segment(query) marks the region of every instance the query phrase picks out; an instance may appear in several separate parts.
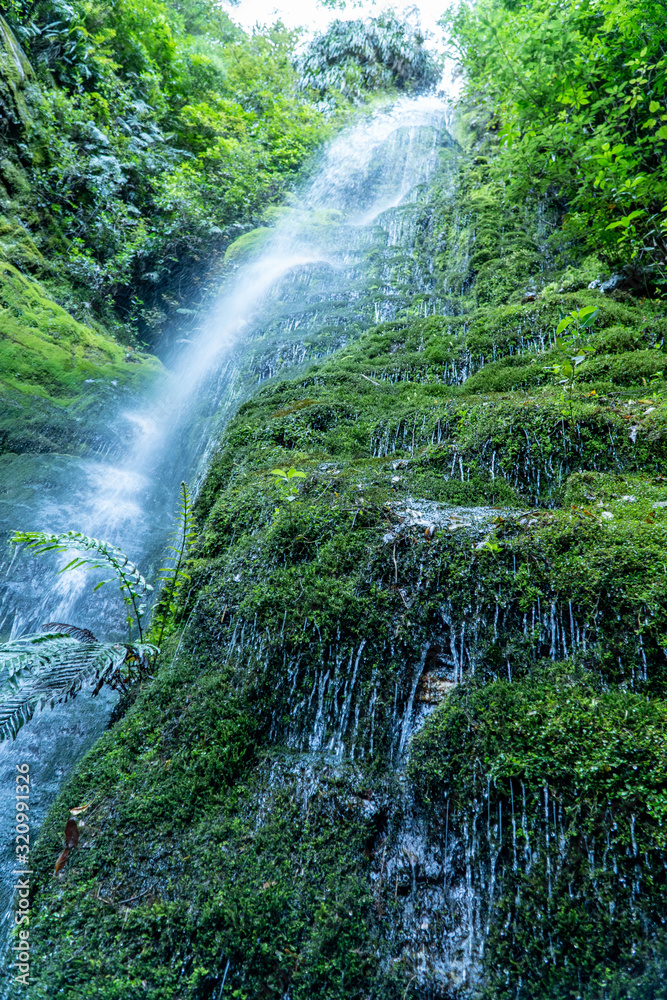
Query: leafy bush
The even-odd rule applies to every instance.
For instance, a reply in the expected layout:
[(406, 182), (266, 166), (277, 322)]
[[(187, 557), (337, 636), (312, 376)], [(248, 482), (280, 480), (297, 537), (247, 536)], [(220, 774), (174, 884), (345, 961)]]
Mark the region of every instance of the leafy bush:
[(326, 31), (316, 36), (298, 62), (302, 87), (314, 90), (320, 98), (334, 104), (337, 94), (357, 102), (366, 92), (392, 88), (411, 91), (425, 89), (436, 84), (440, 74), (436, 60), (423, 48), (424, 36), (390, 11), (373, 21), (334, 21)]
[(642, 284), (667, 285), (667, 89), (664, 6), (655, 0), (601, 0), (596, 4), (564, 0), (556, 6), (546, 0), (481, 0), (473, 5), (463, 4), (450, 12), (445, 21), (466, 74), (464, 102), (476, 117), (490, 124), (502, 151), (493, 166), (505, 185), (510, 202), (548, 193), (558, 201), (565, 230), (616, 266), (628, 265)]
[[(5, 3), (7, 39), (0, 34), (0, 101), (6, 112), (0, 132), (0, 155), (8, 216), (26, 226), (39, 252), (58, 266), (49, 268), (36, 257), (32, 272), (60, 286), (72, 285), (100, 315), (118, 315), (148, 340), (170, 311), (186, 305), (186, 299), (207, 293), (201, 262), (221, 250), (238, 229), (260, 215), (268, 203), (280, 200), (301, 165), (331, 128), (299, 89), (292, 58), (297, 35), (279, 26), (247, 37), (212, 0), (193, 0), (172, 4), (158, 0), (120, 0), (112, 5), (80, 0), (41, 0), (37, 4)], [(2, 54), (10, 46), (20, 52), (19, 41), (27, 56), (24, 82), (7, 78)], [(25, 256), (9, 259), (18, 266), (26, 266)], [(18, 96), (28, 111), (21, 114)]]

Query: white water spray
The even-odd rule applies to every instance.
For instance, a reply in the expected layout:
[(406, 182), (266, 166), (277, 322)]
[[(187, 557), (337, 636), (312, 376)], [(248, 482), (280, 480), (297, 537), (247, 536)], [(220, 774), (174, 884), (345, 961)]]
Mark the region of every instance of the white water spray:
[[(372, 325), (376, 319), (391, 319), (403, 303), (392, 296), (393, 247), (410, 239), (405, 213), (415, 212), (438, 163), (446, 136), (447, 106), (433, 96), (404, 100), (363, 120), (330, 144), (308, 187), (283, 210), (260, 251), (230, 275), (208, 320), (195, 334), (190, 334), (155, 391), (129, 413), (109, 412), (109, 423), (123, 423), (129, 433), (125, 457), (115, 462), (64, 455), (0, 455), (0, 530), (76, 530), (120, 544), (150, 577), (164, 546), (179, 482), (200, 476), (224, 424), (237, 404), (262, 380), (342, 346), (354, 331)], [(0, 563), (0, 631), (17, 636), (54, 619), (92, 628), (99, 638), (121, 637), (125, 612), (110, 585), (92, 596), (87, 573), (57, 575), (58, 564), (9, 554)], [(33, 832), (81, 753), (89, 747), (105, 726), (111, 702), (82, 695), (73, 703), (39, 715), (20, 732), (15, 742), (0, 744), (0, 837), (9, 844), (14, 762), (29, 762), (35, 782), (31, 806)], [(3, 894), (0, 904), (7, 925), (10, 915), (11, 858), (8, 854), (1, 861)], [(380, 292), (370, 295), (369, 250), (379, 250), (382, 261)]]

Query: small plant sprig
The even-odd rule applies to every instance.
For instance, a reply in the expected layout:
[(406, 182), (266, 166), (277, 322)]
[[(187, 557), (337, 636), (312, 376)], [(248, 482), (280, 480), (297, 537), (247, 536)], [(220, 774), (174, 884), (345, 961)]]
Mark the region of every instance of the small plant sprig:
[[(294, 479), (306, 479), (306, 473), (293, 467), (288, 470), (280, 469), (271, 470), (271, 475), (275, 477), (274, 481), (280, 492), (281, 497), (287, 502), (293, 502), (296, 498), (298, 494), (298, 486)], [(274, 520), (278, 515), (281, 508), (277, 507), (274, 512)]]
[[(555, 343), (560, 360), (553, 365), (548, 366), (545, 370), (561, 376), (558, 383), (565, 387), (561, 395), (562, 414), (569, 417), (571, 428), (574, 424), (573, 405), (578, 368), (586, 361), (589, 354), (593, 353), (595, 348), (589, 344), (580, 343), (583, 335), (593, 324), (599, 312), (599, 308), (589, 306), (578, 310), (574, 310), (560, 321), (556, 329)], [(569, 328), (573, 328), (570, 335), (564, 338), (560, 335)]]
[(61, 552), (80, 551), (82, 555), (75, 557), (58, 572), (63, 573), (85, 566), (91, 569), (113, 570), (113, 576), (96, 584), (94, 591), (113, 581), (118, 583), (126, 609), (126, 620), (129, 642), (132, 643), (132, 629), (136, 625), (140, 642), (144, 641), (142, 621), (145, 611), (145, 598), (153, 589), (123, 551), (107, 542), (96, 539), (75, 531), (70, 531), (56, 534), (38, 531), (29, 532), (13, 531), (9, 542), (14, 545), (25, 544), (36, 556), (50, 551)]
[(503, 544), (494, 539), (488, 537), (474, 547), (475, 549), (489, 552), (495, 556), (504, 549)]

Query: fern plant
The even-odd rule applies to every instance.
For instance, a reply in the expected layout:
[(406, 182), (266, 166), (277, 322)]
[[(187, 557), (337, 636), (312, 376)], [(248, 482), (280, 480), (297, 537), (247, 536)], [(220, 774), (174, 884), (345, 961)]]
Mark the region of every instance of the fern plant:
[[(166, 625), (176, 608), (180, 591), (190, 578), (185, 569), (186, 559), (195, 537), (192, 516), (192, 496), (184, 481), (180, 488), (175, 530), (169, 541), (167, 565), (160, 570), (161, 594), (153, 615), (152, 631), (157, 640), (156, 644), (144, 642), (145, 598), (153, 589), (136, 566), (118, 547), (75, 531), (60, 533), (14, 531), (10, 540), (15, 545), (24, 544), (36, 555), (48, 552), (79, 552), (59, 572), (64, 572), (82, 567), (111, 570), (113, 576), (97, 583), (95, 589), (115, 580), (119, 585), (126, 608), (128, 644), (99, 642), (90, 630), (62, 623), (47, 623), (40, 634), (30, 634), (0, 645), (0, 741), (16, 734), (38, 709), (64, 701), (76, 695), (88, 681), (95, 682), (93, 694), (97, 695), (104, 683), (122, 692), (146, 675), (157, 656)], [(139, 642), (133, 642), (133, 630), (136, 625)]]
[(58, 572), (62, 573), (86, 566), (92, 569), (104, 569), (113, 571), (113, 576), (96, 584), (95, 591), (107, 583), (116, 581), (119, 585), (126, 609), (126, 622), (128, 629), (128, 641), (132, 643), (132, 629), (136, 625), (140, 642), (144, 641), (142, 621), (145, 613), (145, 597), (154, 589), (144, 578), (135, 564), (118, 548), (106, 542), (72, 531), (55, 534), (38, 531), (28, 532), (14, 531), (10, 539), (13, 545), (25, 544), (36, 555), (52, 551), (61, 552), (78, 551), (82, 554), (73, 559)]
[(94, 694), (98, 693), (104, 683), (121, 692), (148, 671), (150, 663), (158, 651), (155, 645), (144, 643), (129, 645), (97, 642), (90, 631), (64, 624), (50, 623), (43, 627), (44, 633), (27, 635), (0, 645), (0, 670), (3, 676), (3, 697), (0, 703), (0, 741), (16, 735), (23, 725), (31, 719), (38, 709), (74, 698), (87, 682), (96, 681)]
[(158, 646), (161, 644), (168, 620), (175, 612), (181, 590), (191, 579), (185, 568), (187, 557), (196, 536), (193, 526), (192, 497), (187, 483), (182, 482), (180, 487), (179, 502), (176, 513), (176, 526), (167, 546), (167, 560), (170, 564), (160, 569), (159, 582), (162, 586), (160, 596), (153, 613), (152, 622), (152, 633)]

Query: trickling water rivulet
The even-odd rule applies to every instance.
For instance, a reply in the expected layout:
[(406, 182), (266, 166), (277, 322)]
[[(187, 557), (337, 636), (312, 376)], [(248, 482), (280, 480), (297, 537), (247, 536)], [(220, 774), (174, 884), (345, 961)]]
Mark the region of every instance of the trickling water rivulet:
[[(152, 394), (131, 411), (109, 410), (108, 419), (125, 448), (81, 457), (69, 455), (0, 455), (0, 533), (15, 529), (77, 530), (118, 543), (150, 578), (163, 548), (180, 479), (195, 480), (203, 470), (225, 419), (258, 382), (335, 350), (362, 328), (393, 317), (418, 295), (421, 314), (437, 311), (437, 299), (410, 254), (420, 202), (450, 140), (446, 131), (447, 106), (434, 97), (402, 101), (364, 121), (331, 144), (307, 188), (278, 214), (276, 226), (260, 234), (264, 246), (231, 275), (210, 318), (188, 336), (178, 355), (167, 358), (168, 372)], [(93, 595), (86, 573), (57, 575), (58, 566), (7, 553), (0, 562), (0, 631), (13, 636), (37, 629), (44, 621), (65, 621), (92, 628), (101, 639), (122, 635), (123, 609), (109, 586)], [(112, 702), (102, 696), (94, 702), (84, 694), (74, 703), (40, 715), (11, 743), (0, 746), (0, 807), (2, 840), (9, 843), (14, 763), (29, 762), (33, 781), (31, 812), (33, 834), (72, 765), (103, 730)], [(2, 912), (10, 916), (11, 861), (4, 855)]]

